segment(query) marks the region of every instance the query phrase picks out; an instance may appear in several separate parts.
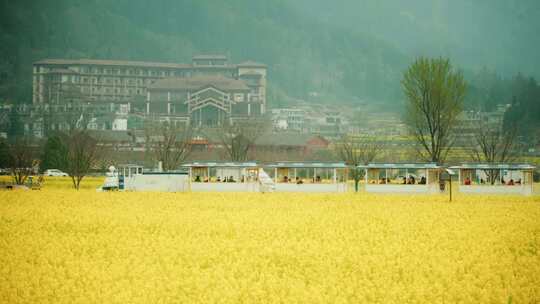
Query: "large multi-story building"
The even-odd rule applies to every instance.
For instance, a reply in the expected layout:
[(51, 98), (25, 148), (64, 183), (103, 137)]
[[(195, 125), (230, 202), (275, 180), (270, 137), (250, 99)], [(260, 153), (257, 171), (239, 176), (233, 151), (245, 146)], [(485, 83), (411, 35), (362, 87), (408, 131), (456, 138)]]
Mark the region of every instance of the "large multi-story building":
[(182, 120), (200, 125), (204, 124), (219, 125), (222, 120), (237, 117), (264, 114), (266, 107), (266, 65), (250, 61), (238, 64), (229, 64), (226, 56), (218, 55), (201, 55), (193, 57), (191, 64), (79, 59), (46, 59), (35, 62), (33, 66), (33, 104), (62, 104), (71, 102), (94, 103), (106, 103), (127, 104), (129, 112), (167, 119)]

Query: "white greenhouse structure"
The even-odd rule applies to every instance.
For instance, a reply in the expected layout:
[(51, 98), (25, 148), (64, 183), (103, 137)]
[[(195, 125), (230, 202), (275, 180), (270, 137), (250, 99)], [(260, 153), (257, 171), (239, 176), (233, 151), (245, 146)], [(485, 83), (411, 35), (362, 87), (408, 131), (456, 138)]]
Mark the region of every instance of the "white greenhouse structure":
[(433, 163), (390, 164), (392, 163), (369, 163), (371, 164), (358, 166), (358, 168), (365, 170), (365, 188), (366, 192), (377, 193), (416, 193), (420, 194), (441, 193), (441, 187), (439, 178), (443, 168)]
[(463, 164), (459, 166), (450, 167), (453, 169), (458, 170), (459, 192), (467, 194), (504, 194), (527, 195), (532, 195), (533, 191), (533, 172), (535, 167), (529, 164), (480, 164)]

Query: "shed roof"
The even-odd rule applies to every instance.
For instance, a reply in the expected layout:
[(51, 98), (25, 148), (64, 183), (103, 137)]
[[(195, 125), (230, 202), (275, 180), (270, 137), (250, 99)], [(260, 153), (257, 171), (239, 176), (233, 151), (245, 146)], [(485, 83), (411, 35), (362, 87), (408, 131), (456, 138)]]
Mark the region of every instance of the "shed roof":
[(369, 163), (371, 164), (357, 166), (359, 167), (357, 168), (370, 169), (437, 169), (441, 168), (441, 167), (434, 163)]
[(454, 169), (494, 169), (515, 170), (532, 170), (536, 168), (535, 166), (528, 164), (515, 164), (493, 163), (489, 164), (487, 163), (466, 163), (468, 164), (463, 164), (459, 166), (453, 166), (449, 168)]
[(257, 168), (258, 166), (256, 162), (193, 162), (191, 163), (183, 164), (182, 167), (203, 168), (209, 167), (218, 168)]
[(270, 163), (265, 165), (265, 167), (274, 168), (347, 168), (346, 164), (344, 163), (339, 162), (335, 163), (323, 162), (277, 162), (275, 163)]

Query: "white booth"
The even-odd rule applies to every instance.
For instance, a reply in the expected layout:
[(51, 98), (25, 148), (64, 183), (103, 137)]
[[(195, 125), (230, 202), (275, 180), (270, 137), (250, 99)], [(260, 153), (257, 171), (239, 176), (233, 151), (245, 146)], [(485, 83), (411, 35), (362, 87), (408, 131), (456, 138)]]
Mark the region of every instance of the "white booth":
[(391, 164), (384, 164), (370, 163), (372, 164), (358, 166), (358, 168), (365, 170), (365, 188), (367, 192), (378, 193), (416, 193), (420, 194), (441, 193), (441, 186), (439, 182), (439, 178), (442, 168), (436, 164), (432, 163)]
[(275, 184), (274, 188), (276, 192), (347, 192), (347, 183), (348, 167), (343, 163), (302, 162), (279, 162), (265, 165), (264, 167)]
[[(121, 191), (152, 191), (175, 192), (184, 192), (188, 190), (189, 182), (188, 171), (161, 172), (145, 171), (143, 167), (138, 165), (120, 165), (115, 171), (108, 174), (104, 185), (101, 189), (106, 190), (110, 190), (117, 189)], [(117, 180), (117, 187), (114, 187), (114, 180)]]
[(256, 192), (260, 191), (259, 174), (259, 166), (254, 162), (193, 162), (182, 166), (189, 169), (189, 178), (190, 190), (194, 192)]
[(534, 166), (527, 164), (480, 164), (463, 164), (459, 166), (455, 166), (450, 168), (458, 170), (459, 192), (470, 194), (503, 194), (526, 195), (532, 195), (533, 191), (533, 176)]

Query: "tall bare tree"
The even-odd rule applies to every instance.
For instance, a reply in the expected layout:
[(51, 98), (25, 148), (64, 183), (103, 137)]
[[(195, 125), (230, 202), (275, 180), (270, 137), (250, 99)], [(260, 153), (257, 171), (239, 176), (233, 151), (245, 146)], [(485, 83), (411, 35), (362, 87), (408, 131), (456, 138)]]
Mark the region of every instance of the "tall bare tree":
[(358, 188), (359, 182), (362, 177), (361, 170), (358, 169), (358, 166), (367, 164), (373, 161), (381, 151), (382, 147), (382, 143), (373, 136), (365, 135), (358, 136), (344, 135), (335, 145), (335, 151), (337, 155), (351, 170), (349, 171), (355, 183), (355, 191), (358, 192)]
[(269, 125), (267, 120), (263, 119), (249, 119), (244, 120), (240, 120), (222, 127), (219, 132), (219, 140), (224, 149), (228, 159), (231, 161), (246, 161), (248, 158), (249, 152), (258, 137), (265, 133)]
[(81, 181), (90, 171), (98, 159), (98, 149), (97, 140), (91, 137), (86, 130), (77, 130), (71, 130), (65, 137), (66, 153), (65, 158), (64, 167), (60, 168), (67, 173), (71, 177), (74, 188), (79, 190)]
[(151, 153), (154, 160), (162, 162), (163, 170), (168, 171), (177, 169), (184, 160), (188, 157), (191, 152), (192, 128), (187, 126), (177, 126), (171, 123), (151, 124), (146, 130), (147, 149)]
[(408, 125), (410, 130), (420, 147), (419, 152), (426, 160), (438, 163), (443, 163), (454, 143), (453, 128), (457, 118), (462, 111), (466, 88), (466, 83), (461, 72), (455, 71), (448, 59), (439, 58), (431, 59), (420, 57), (412, 64), (405, 73), (401, 83), (406, 99), (406, 108), (405, 121)]
[[(470, 156), (473, 161), (489, 163), (489, 164), (515, 162), (518, 159), (521, 148), (517, 140), (518, 127), (512, 127), (504, 130), (499, 126), (492, 125), (485, 123), (481, 123), (475, 131), (472, 144), (471, 143)], [(488, 181), (493, 184), (498, 178), (499, 170), (487, 170), (485, 171)]]

